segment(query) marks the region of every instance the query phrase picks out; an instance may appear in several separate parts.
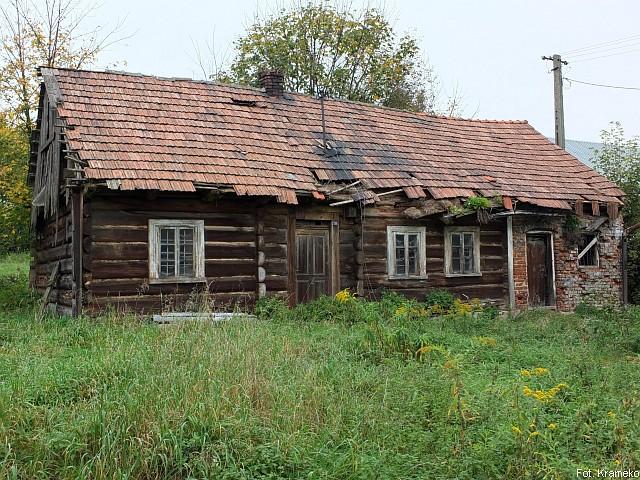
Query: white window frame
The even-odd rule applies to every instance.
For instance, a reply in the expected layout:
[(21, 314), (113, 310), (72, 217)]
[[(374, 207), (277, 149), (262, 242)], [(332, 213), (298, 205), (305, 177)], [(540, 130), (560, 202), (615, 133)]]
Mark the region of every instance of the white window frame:
[[(599, 251), (599, 244), (598, 235), (593, 234), (593, 237), (586, 247), (578, 251), (577, 262), (579, 268), (599, 268), (600, 264)], [(584, 265), (580, 263), (582, 259), (590, 249), (594, 249), (595, 255), (595, 264), (591, 265)]]
[[(444, 266), (445, 276), (450, 277), (477, 277), (482, 276), (480, 256), (480, 228), (472, 226), (457, 226), (453, 227), (445, 227), (444, 232), (444, 252), (445, 256), (444, 261)], [(473, 235), (474, 247), (474, 272), (468, 273), (454, 273), (451, 268), (452, 254), (452, 233), (470, 233)]]
[[(416, 226), (387, 226), (387, 270), (389, 279), (402, 279), (406, 280), (417, 279), (427, 279), (426, 268), (426, 227)], [(396, 275), (395, 236), (396, 233), (405, 234), (418, 234), (418, 249), (417, 274), (408, 274), (408, 249), (405, 243), (405, 255), (406, 275)]]
[[(158, 219), (150, 219), (148, 223), (149, 277), (150, 283), (194, 283), (206, 281), (205, 273), (204, 234), (204, 220), (180, 220)], [(160, 230), (164, 227), (189, 227), (194, 229), (193, 248), (194, 267), (193, 276), (185, 277), (187, 276), (160, 277)]]

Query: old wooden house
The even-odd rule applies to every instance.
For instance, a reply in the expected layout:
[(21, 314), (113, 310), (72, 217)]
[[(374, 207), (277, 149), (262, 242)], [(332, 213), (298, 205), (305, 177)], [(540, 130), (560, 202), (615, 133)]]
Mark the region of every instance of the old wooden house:
[(33, 285), (46, 293), (50, 308), (67, 313), (93, 312), (112, 305), (147, 313), (169, 308), (186, 309), (194, 291), (208, 290), (218, 309), (250, 308), (259, 297), (279, 295), (294, 303), (349, 288), (363, 296), (375, 296), (385, 289), (420, 298), (433, 288), (447, 288), (459, 296), (477, 297), (505, 308), (551, 307), (566, 311), (586, 299), (619, 302), (622, 288), (620, 189), (549, 141), (526, 122), (470, 120), (407, 112), (347, 101), (283, 92), (283, 77), (274, 71), (261, 75), (262, 89), (118, 72), (98, 72), (43, 68), (38, 124), (32, 141), (30, 177), (33, 188)]

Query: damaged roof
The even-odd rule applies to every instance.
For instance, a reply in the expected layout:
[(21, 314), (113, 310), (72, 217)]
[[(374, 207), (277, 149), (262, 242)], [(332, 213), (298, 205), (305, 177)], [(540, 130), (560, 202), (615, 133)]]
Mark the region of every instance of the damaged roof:
[(175, 191), (194, 191), (201, 186), (231, 187), (239, 195), (269, 195), (284, 203), (296, 203), (298, 195), (312, 195), (319, 199), (338, 182), (358, 181), (365, 190), (402, 189), (409, 198), (442, 198), (503, 195), (541, 206), (567, 208), (577, 200), (619, 203), (623, 194), (615, 185), (545, 138), (525, 121), (469, 120), (402, 111), (343, 100), (324, 99), (327, 149), (323, 146), (321, 100), (306, 95), (287, 93), (280, 97), (269, 96), (261, 89), (181, 79), (170, 79), (119, 72), (100, 72), (42, 68), (41, 73), (48, 89), (57, 91), (58, 114), (64, 125), (68, 148), (86, 162), (84, 177), (123, 190), (145, 189)]

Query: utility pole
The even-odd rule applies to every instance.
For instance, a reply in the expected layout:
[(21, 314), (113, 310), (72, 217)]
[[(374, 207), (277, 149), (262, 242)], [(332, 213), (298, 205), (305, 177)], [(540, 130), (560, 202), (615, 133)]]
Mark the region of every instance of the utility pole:
[(550, 60), (553, 62), (553, 66), (552, 70), (554, 74), (554, 95), (555, 117), (555, 143), (559, 146), (564, 149), (565, 147), (564, 111), (563, 106), (563, 88), (562, 65), (566, 65), (569, 63), (562, 60), (560, 54), (555, 54), (551, 57), (543, 56), (542, 60)]

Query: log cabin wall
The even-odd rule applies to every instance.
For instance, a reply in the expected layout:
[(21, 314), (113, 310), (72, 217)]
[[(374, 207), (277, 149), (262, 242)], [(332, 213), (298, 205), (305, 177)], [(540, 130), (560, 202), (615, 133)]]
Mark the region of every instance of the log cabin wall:
[[(480, 225), (480, 264), (481, 276), (445, 276), (444, 229), (446, 225), (435, 216), (415, 220), (402, 217), (402, 210), (391, 203), (366, 207), (362, 216), (362, 236), (361, 243), (363, 250), (362, 265), (354, 265), (362, 271), (362, 287), (364, 295), (377, 298), (383, 290), (392, 290), (412, 298), (423, 300), (428, 291), (443, 287), (458, 296), (476, 297), (506, 309), (508, 289), (506, 230), (506, 221), (502, 219), (493, 221), (485, 225)], [(387, 259), (387, 226), (426, 226), (426, 279), (390, 279), (388, 274)], [(474, 216), (470, 215), (456, 221), (452, 226), (479, 226)]]
[[(70, 206), (61, 206), (57, 218), (53, 218), (46, 221), (42, 220), (33, 235), (31, 248), (30, 283), (37, 292), (42, 295), (49, 285), (49, 281), (53, 280), (46, 308), (59, 314), (71, 314), (73, 298), (73, 279), (72, 238), (73, 230)], [(51, 276), (59, 262), (58, 273), (52, 280)]]
[(286, 232), (287, 210), (277, 207), (257, 207), (255, 201), (242, 199), (228, 200), (205, 200), (202, 195), (161, 195), (151, 198), (143, 194), (118, 192), (112, 195), (96, 195), (85, 203), (86, 227), (84, 285), (86, 289), (86, 312), (96, 312), (110, 306), (120, 309), (128, 309), (141, 313), (150, 313), (168, 309), (193, 308), (194, 293), (203, 290), (204, 283), (173, 283), (157, 284), (149, 283), (148, 223), (150, 219), (204, 219), (205, 263), (205, 275), (215, 310), (250, 309), (255, 303), (258, 287), (257, 277), (258, 259), (256, 244), (258, 240), (257, 223), (261, 217), (264, 224), (260, 247), (265, 255), (263, 267), (267, 273), (265, 281), (269, 294), (286, 290)]

